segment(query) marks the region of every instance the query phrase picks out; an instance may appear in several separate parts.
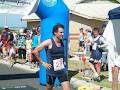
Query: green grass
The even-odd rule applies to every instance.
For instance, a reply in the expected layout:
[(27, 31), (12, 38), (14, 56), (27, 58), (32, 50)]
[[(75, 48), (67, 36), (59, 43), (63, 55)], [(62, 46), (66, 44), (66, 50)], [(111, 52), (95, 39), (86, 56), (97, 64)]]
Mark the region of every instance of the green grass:
[[(69, 70), (73, 70), (75, 72), (70, 72), (69, 75), (70, 77), (74, 77), (81, 80), (82, 78), (82, 80), (86, 80), (87, 79), (83, 78), (82, 74), (81, 76), (80, 73), (78, 71), (82, 66), (83, 64), (79, 61), (73, 60), (69, 60), (68, 62), (68, 66)], [(101, 74), (101, 81), (99, 82), (93, 81), (94, 83), (100, 85), (102, 87), (106, 87), (111, 88), (112, 85), (111, 82), (108, 81), (108, 71), (102, 71)], [(119, 84), (118, 88), (119, 86), (119, 89), (117, 90), (120, 90), (120, 83)], [(75, 71), (76, 69), (76, 73)]]

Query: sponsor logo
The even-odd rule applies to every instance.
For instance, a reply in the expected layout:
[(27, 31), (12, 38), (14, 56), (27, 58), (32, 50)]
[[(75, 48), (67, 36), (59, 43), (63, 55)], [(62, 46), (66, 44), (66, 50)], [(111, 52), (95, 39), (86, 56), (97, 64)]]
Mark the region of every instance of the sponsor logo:
[(42, 0), (42, 2), (44, 5), (48, 7), (52, 7), (56, 5), (57, 4), (57, 0)]

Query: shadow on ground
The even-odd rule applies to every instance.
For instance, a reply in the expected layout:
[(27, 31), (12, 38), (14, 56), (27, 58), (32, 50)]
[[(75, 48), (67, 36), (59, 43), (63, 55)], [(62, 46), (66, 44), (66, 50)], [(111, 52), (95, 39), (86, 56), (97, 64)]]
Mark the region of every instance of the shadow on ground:
[(69, 80), (74, 76), (77, 74), (78, 74), (79, 71), (77, 70), (72, 71), (74, 70), (68, 70), (68, 74)]
[[(33, 78), (39, 78), (39, 71), (35, 72), (37, 73), (32, 73), (18, 74), (4, 74), (0, 75), (0, 80), (7, 80), (20, 79)], [(73, 70), (69, 70), (68, 73), (69, 80), (78, 73), (78, 70), (74, 70), (73, 72)]]
[(37, 73), (33, 73), (19, 74), (6, 74), (0, 75), (0, 80), (10, 80), (13, 79), (11, 80), (16, 79), (20, 79), (33, 78), (39, 78), (39, 71), (35, 72)]
[(108, 79), (108, 76), (102, 75), (101, 76), (101, 81), (105, 79)]

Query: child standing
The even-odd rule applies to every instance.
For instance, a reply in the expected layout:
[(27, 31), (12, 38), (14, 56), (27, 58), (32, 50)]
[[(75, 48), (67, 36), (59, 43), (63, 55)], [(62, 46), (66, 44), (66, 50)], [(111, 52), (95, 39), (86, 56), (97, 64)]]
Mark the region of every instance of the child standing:
[(32, 41), (30, 37), (27, 37), (26, 42), (26, 61), (31, 62), (32, 61), (31, 57), (32, 45)]

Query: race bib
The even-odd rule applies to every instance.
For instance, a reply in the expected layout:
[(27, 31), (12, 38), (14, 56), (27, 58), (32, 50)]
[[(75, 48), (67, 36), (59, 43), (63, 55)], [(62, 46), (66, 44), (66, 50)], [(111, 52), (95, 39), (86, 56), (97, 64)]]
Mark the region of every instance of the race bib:
[(53, 60), (53, 63), (54, 71), (56, 71), (64, 69), (63, 58), (59, 58), (61, 59), (57, 59)]
[(97, 46), (97, 43), (94, 43), (92, 47), (92, 50), (96, 50)]

